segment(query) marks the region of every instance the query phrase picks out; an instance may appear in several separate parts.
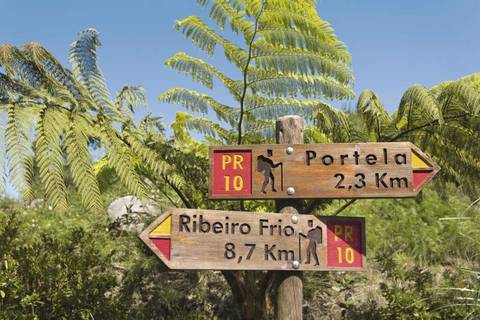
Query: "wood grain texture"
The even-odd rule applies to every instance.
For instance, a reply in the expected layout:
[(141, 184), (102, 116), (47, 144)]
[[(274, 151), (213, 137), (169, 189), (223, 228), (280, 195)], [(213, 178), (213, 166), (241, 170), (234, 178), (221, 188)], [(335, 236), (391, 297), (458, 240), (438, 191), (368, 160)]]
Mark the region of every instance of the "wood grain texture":
[[(441, 169), (426, 155), (414, 145), (408, 142), (395, 142), (391, 143), (324, 144), (292, 144), (270, 145), (226, 146), (216, 146), (210, 148), (211, 159), (215, 152), (232, 151), (238, 150), (251, 151), (251, 194), (214, 194), (211, 182), (209, 197), (213, 199), (301, 199), (324, 198), (395, 198), (414, 197), (421, 189), (415, 190), (413, 184), (412, 151), (429, 165), (431, 174), (427, 182)], [(267, 174), (263, 171), (258, 173), (257, 162), (259, 157), (269, 158), (273, 164), (278, 166), (271, 169), (274, 179), (273, 187), (270, 179), (263, 189)], [(222, 174), (219, 169), (211, 165), (211, 174)], [(295, 192), (289, 195), (287, 191), (290, 186)], [(293, 149), (292, 155), (286, 152), (289, 147)]]
[[(321, 217), (310, 215), (301, 215), (228, 211), (193, 209), (171, 209), (161, 215), (148, 227), (139, 236), (153, 252), (171, 269), (212, 270), (270, 270), (299, 271), (303, 270), (314, 271), (359, 271), (364, 269), (366, 265), (364, 219), (348, 217)], [(344, 246), (345, 242), (339, 233), (338, 243), (328, 240), (334, 230), (334, 225), (359, 225), (358, 233), (353, 234), (355, 239), (351, 239), (351, 246), (355, 251), (355, 262), (348, 266), (336, 266), (333, 260), (336, 250), (335, 246)], [(310, 240), (308, 232), (317, 227), (321, 228), (322, 242), (315, 247), (320, 265), (316, 265), (313, 255), (308, 263), (308, 253)], [(153, 244), (152, 239), (169, 239), (171, 244), (169, 260)], [(170, 216), (172, 220), (171, 234), (159, 236), (153, 232), (157, 226)], [(300, 266), (297, 270), (292, 266), (295, 260), (300, 261)], [(227, 244), (233, 244), (233, 250), (227, 250)], [(292, 222), (293, 215), (299, 220), (296, 224)], [(220, 233), (220, 224), (224, 225)]]
[[(275, 315), (278, 320), (299, 320), (303, 319), (303, 274), (300, 272), (285, 271), (275, 272), (274, 286), (275, 290)], [(304, 119), (298, 116), (285, 116), (276, 120), (276, 140), (277, 144), (303, 144), (304, 140)], [(288, 199), (276, 200), (277, 212), (298, 216), (303, 201)]]

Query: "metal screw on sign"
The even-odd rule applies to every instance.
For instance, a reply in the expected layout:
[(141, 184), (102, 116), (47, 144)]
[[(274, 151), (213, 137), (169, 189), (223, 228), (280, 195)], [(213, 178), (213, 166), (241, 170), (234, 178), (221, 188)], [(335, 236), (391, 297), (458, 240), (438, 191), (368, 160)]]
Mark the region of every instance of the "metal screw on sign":
[(298, 260), (294, 260), (292, 263), (292, 267), (295, 269), (298, 269), (300, 266), (300, 264)]
[(293, 224), (297, 224), (298, 222), (298, 216), (294, 215), (291, 217), (291, 220)]
[(287, 194), (289, 195), (293, 195), (295, 193), (295, 189), (292, 187), (288, 187), (287, 190)]
[(288, 147), (286, 150), (286, 153), (289, 155), (293, 154), (294, 149), (292, 147)]

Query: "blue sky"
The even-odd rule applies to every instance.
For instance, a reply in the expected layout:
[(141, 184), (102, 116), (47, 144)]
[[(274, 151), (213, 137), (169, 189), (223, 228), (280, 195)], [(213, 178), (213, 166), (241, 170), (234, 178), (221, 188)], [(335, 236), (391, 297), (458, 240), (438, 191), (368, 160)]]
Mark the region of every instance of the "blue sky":
[[(480, 0), (408, 0), (396, 1), (374, 0), (318, 0), (319, 15), (331, 23), (339, 39), (346, 43), (353, 58), (353, 69), (356, 80), (354, 89), (357, 94), (368, 88), (374, 90), (382, 100), (389, 111), (393, 111), (398, 105), (402, 93), (410, 86), (417, 83), (430, 86), (449, 79), (454, 79), (479, 70), (480, 44), (478, 40), (480, 28)], [(163, 115), (167, 124), (171, 122), (180, 107), (161, 103), (157, 100), (158, 95), (171, 87), (199, 88), (185, 77), (165, 67), (163, 62), (178, 51), (184, 51), (192, 55), (204, 57), (197, 49), (174, 28), (175, 20), (191, 15), (206, 16), (206, 10), (197, 5), (195, 0), (141, 0), (137, 1), (113, 0), (104, 1), (94, 0), (71, 1), (49, 0), (38, 1), (12, 0), (0, 0), (0, 42), (19, 45), (33, 41), (40, 42), (63, 62), (67, 64), (67, 56), (70, 43), (76, 39), (77, 32), (90, 26), (100, 31), (102, 44), (99, 50), (100, 64), (113, 93), (126, 84), (145, 86), (149, 100), (149, 111), (156, 115)], [(225, 91), (217, 87), (215, 91), (218, 100), (228, 99)], [(213, 60), (222, 68), (234, 71), (222, 58)], [(355, 106), (355, 101), (341, 102), (338, 106)]]

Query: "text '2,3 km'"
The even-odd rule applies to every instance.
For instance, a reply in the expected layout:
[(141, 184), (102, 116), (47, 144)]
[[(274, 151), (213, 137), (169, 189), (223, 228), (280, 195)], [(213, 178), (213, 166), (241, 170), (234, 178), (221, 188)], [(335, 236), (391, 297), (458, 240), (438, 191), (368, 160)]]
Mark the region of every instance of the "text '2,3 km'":
[(408, 142), (388, 143), (328, 144), (276, 145), (216, 146), (210, 148), (210, 199), (269, 199), (292, 198), (379, 198), (414, 197), (425, 183), (431, 179), (440, 169), (432, 160), (414, 145)]

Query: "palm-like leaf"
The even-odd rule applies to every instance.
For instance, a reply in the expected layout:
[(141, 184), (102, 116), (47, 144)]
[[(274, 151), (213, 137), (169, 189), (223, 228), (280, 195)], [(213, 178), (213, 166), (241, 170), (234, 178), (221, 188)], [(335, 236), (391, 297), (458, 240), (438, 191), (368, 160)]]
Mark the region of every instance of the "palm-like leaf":
[[(79, 33), (79, 39), (73, 43), (70, 52), (70, 59), (73, 66), (73, 72), (62, 65), (44, 48), (38, 44), (32, 43), (20, 48), (7, 45), (0, 46), (0, 66), (5, 67), (6, 73), (0, 72), (0, 113), (6, 114), (5, 146), (9, 169), (9, 177), (23, 194), (26, 201), (32, 198), (34, 194), (32, 187), (34, 176), (39, 175), (47, 201), (57, 209), (64, 210), (67, 206), (67, 188), (64, 177), (65, 170), (69, 169), (74, 185), (80, 194), (85, 207), (96, 210), (101, 205), (100, 192), (89, 149), (89, 142), (93, 139), (107, 151), (107, 164), (113, 168), (129, 191), (142, 197), (147, 193), (144, 183), (136, 171), (138, 167), (136, 163), (144, 162), (158, 172), (166, 169), (162, 159), (154, 158), (152, 150), (137, 141), (146, 137), (134, 125), (132, 113), (137, 106), (146, 104), (143, 88), (124, 86), (113, 102), (97, 61), (98, 33), (90, 28)], [(129, 134), (124, 134), (119, 127)], [(135, 154), (131, 152), (133, 147)]]
[[(180, 104), (192, 111), (207, 114), (211, 109), (222, 122), (217, 128), (203, 119), (196, 123), (193, 119), (189, 119), (190, 126), (209, 135), (211, 139), (222, 138), (224, 143), (242, 143), (245, 137), (254, 142), (265, 130), (249, 130), (256, 127), (264, 127), (271, 118), (293, 113), (301, 115), (313, 120), (327, 102), (321, 99), (348, 99), (354, 96), (350, 86), (353, 81), (350, 65), (350, 56), (344, 44), (336, 38), (333, 30), (327, 22), (318, 17), (314, 1), (306, 0), (254, 0), (250, 1), (232, 0), (199, 0), (200, 5), (210, 7), (209, 16), (219, 27), (222, 32), (228, 24), (233, 32), (240, 36), (240, 41), (232, 40), (211, 28), (200, 17), (190, 16), (177, 22), (177, 28), (198, 47), (210, 55), (214, 54), (217, 47), (222, 48), (228, 61), (232, 62), (239, 72), (238, 79), (227, 76), (208, 62), (188, 56), (184, 53), (178, 53), (166, 61), (166, 65), (179, 72), (187, 75), (207, 88), (212, 89), (215, 77), (228, 89), (237, 105), (228, 105), (207, 94), (180, 88), (172, 89), (161, 95), (160, 99), (166, 102)], [(338, 118), (333, 111), (323, 115), (335, 117), (327, 121), (336, 122)], [(223, 128), (223, 123), (228, 124), (231, 128)]]

